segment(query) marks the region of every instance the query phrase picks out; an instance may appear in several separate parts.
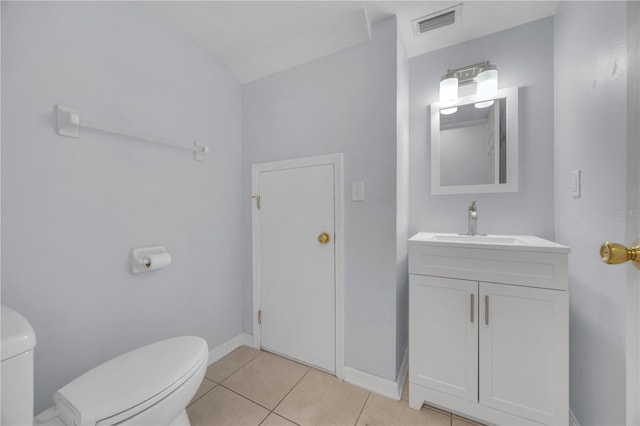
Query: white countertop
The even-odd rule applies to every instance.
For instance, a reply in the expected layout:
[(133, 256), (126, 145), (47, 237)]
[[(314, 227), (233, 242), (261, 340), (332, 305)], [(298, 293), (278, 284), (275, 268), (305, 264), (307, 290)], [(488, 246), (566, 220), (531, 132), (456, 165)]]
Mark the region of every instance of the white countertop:
[(462, 234), (430, 232), (418, 232), (409, 239), (409, 244), (464, 248), (502, 250), (527, 251), (562, 253), (569, 253), (571, 248), (531, 235), (482, 235), (470, 236)]

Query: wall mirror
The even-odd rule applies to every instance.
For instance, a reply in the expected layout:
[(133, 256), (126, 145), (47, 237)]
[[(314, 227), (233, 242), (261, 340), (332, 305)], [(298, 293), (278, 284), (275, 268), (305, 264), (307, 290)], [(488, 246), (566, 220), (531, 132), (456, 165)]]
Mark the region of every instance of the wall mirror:
[(518, 192), (518, 88), (500, 89), (493, 101), (478, 103), (475, 95), (460, 98), (454, 103), (449, 103), (445, 106), (438, 102), (431, 105), (431, 165), (432, 195), (504, 192)]

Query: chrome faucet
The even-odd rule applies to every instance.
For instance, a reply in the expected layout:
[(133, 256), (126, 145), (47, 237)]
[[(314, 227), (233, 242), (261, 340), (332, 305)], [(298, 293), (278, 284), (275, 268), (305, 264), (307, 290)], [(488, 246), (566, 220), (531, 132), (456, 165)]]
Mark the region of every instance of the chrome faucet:
[(479, 235), (477, 231), (477, 222), (478, 216), (476, 204), (476, 201), (472, 201), (472, 202), (468, 209), (468, 222), (469, 220), (468, 228), (468, 232), (466, 235), (474, 236)]

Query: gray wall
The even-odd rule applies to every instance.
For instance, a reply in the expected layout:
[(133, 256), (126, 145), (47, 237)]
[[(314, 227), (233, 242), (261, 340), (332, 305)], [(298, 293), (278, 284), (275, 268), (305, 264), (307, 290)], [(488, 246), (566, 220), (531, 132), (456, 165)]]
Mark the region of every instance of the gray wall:
[[(554, 238), (553, 195), (553, 119), (553, 18), (547, 18), (491, 35), (411, 58), (410, 71), (411, 102), (410, 107), (410, 231), (467, 232), (467, 208), (472, 200), (478, 200), (479, 217), (478, 231), (482, 233), (513, 234), (531, 234), (550, 239)], [(517, 193), (448, 195), (431, 196), (430, 104), (438, 100), (439, 81), (446, 70), (485, 61), (486, 59), (497, 65), (499, 72), (499, 88), (519, 86), (519, 189)], [(461, 88), (461, 97), (470, 89), (476, 90), (473, 86)]]
[[(251, 164), (261, 162), (340, 152), (344, 153), (345, 208), (345, 365), (395, 381), (396, 369), (396, 261), (396, 201), (397, 75), (397, 31), (395, 17), (372, 26), (372, 41), (244, 85), (242, 90), (243, 152), (243, 222), (245, 310), (245, 332), (252, 333), (250, 192)], [(350, 202), (351, 181), (364, 181), (366, 198), (364, 202)]]
[[(637, 131), (638, 115), (637, 103), (628, 110), (627, 5), (623, 2), (562, 2), (555, 20), (555, 84), (556, 88), (555, 211), (557, 241), (572, 247), (569, 266), (570, 287), (570, 395), (572, 408), (581, 425), (596, 425), (637, 424), (637, 414), (625, 415), (637, 405), (637, 389), (627, 393), (627, 376), (630, 383), (637, 383), (637, 372), (627, 366), (631, 360), (637, 366), (637, 340), (637, 300), (638, 274), (632, 265), (607, 266), (598, 259), (598, 249), (603, 240), (629, 243), (638, 237), (638, 180)], [(573, 200), (569, 191), (571, 170), (582, 169), (583, 198)], [(626, 327), (635, 310), (636, 317), (631, 330)], [(629, 52), (635, 56), (637, 77), (637, 50)], [(628, 132), (628, 125), (636, 126), (635, 132)], [(628, 303), (635, 303), (635, 308), (627, 311)], [(627, 171), (627, 161), (634, 167)], [(636, 45), (637, 49), (637, 18), (636, 14)]]
[[(2, 303), (21, 312), (31, 322), (37, 335), (36, 360), (36, 412), (48, 408), (53, 391), (88, 369), (120, 353), (160, 339), (178, 335), (201, 335), (213, 348), (242, 332), (242, 290), (240, 276), (241, 141), (240, 86), (223, 64), (181, 39), (148, 14), (130, 3), (66, 2), (2, 2)], [(193, 161), (191, 153), (83, 129), (78, 140), (55, 135), (54, 104), (61, 104), (79, 108), (83, 117), (191, 145), (194, 137), (209, 145), (212, 152), (204, 162)], [(127, 259), (130, 248), (156, 244), (165, 245), (174, 263), (166, 269), (133, 276), (128, 271)]]

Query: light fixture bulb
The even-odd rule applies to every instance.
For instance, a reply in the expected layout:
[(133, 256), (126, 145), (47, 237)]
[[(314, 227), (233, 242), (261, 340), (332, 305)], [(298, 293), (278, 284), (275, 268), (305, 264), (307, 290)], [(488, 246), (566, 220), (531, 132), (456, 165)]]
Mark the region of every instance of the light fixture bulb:
[(454, 77), (449, 77), (447, 78), (443, 78), (440, 83), (440, 90), (439, 94), (440, 98), (440, 103), (444, 106), (451, 105), (457, 101), (458, 95), (458, 78)]
[(498, 73), (497, 69), (487, 69), (477, 75), (477, 100), (482, 101), (492, 99), (497, 95), (498, 77)]

